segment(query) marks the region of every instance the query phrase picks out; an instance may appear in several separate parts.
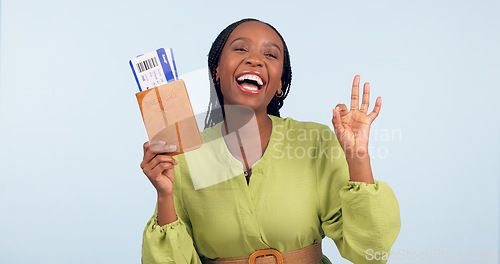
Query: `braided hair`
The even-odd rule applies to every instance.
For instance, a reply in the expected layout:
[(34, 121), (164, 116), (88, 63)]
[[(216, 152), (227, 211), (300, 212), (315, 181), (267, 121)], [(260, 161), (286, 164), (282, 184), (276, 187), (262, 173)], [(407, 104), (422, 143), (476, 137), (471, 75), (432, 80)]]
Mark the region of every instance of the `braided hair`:
[(263, 23), (265, 24), (274, 30), (281, 40), (284, 48), (284, 53), (283, 70), (281, 78), (282, 86), (282, 96), (280, 97), (274, 96), (267, 107), (267, 113), (275, 116), (280, 117), (279, 109), (283, 106), (284, 100), (288, 94), (291, 83), (292, 75), (289, 53), (285, 41), (281, 35), (272, 25), (253, 18), (246, 18), (233, 23), (226, 27), (216, 38), (211, 47), (208, 57), (208, 64), (211, 80), (211, 84), (210, 99), (207, 114), (205, 120), (205, 128), (210, 127), (222, 121), (225, 117), (223, 96), (220, 85), (220, 80), (216, 81), (216, 69), (218, 66), (222, 51), (230, 35), (235, 28), (241, 24), (246, 22), (253, 21)]

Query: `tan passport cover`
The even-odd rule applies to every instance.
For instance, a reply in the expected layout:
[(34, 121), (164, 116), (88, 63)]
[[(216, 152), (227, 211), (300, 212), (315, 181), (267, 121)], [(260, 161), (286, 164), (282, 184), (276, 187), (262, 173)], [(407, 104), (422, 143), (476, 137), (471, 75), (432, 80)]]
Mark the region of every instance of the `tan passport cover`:
[(177, 151), (170, 154), (175, 155), (199, 148), (203, 143), (201, 137), (192, 108), (187, 92), (184, 81), (180, 79), (151, 89), (142, 91), (136, 94), (139, 105), (147, 132), (150, 141), (155, 140), (162, 140), (168, 145), (177, 145)]

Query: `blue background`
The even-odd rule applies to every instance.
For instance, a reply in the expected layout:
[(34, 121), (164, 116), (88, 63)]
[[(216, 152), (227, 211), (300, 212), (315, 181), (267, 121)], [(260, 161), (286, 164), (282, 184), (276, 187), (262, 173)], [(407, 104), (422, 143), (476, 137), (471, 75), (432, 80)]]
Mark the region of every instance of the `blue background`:
[[(293, 77), (291, 92), (282, 110), (282, 116), (331, 125), (331, 110), (338, 103), (349, 103), (351, 81), (357, 73), (372, 86), (372, 103), (378, 94), (383, 97), (382, 110), (372, 127), (371, 142), (372, 165), (376, 179), (388, 182), (398, 198), (401, 208), (402, 230), (392, 249), (391, 263), (498, 263), (500, 144), (499, 91), (500, 1), (488, 1), (268, 1), (236, 2), (232, 1), (34, 1), (1, 1), (0, 38), (0, 263), (139, 263), (143, 229), (154, 209), (156, 192), (138, 166), (142, 159), (142, 145), (147, 139), (134, 93), (138, 90), (127, 61), (137, 55), (163, 47), (173, 47), (178, 70), (186, 78), (195, 113), (206, 111), (208, 96), (206, 58), (211, 44), (219, 32), (230, 23), (245, 17), (257, 18), (273, 24), (285, 38), (291, 54)], [(324, 253), (335, 263), (344, 263), (331, 239), (324, 239)]]

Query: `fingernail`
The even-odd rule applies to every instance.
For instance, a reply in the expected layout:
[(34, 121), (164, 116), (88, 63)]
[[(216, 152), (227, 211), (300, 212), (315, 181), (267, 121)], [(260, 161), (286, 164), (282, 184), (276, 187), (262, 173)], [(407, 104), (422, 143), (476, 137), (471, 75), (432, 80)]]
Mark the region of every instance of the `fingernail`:
[(150, 145), (166, 145), (166, 142), (162, 140), (154, 139), (150, 141)]
[(165, 148), (163, 149), (171, 151), (172, 150), (176, 150), (177, 148), (177, 146), (175, 145), (167, 145), (163, 147)]
[(168, 144), (167, 149), (173, 151), (177, 149), (177, 146), (175, 145), (169, 145)]

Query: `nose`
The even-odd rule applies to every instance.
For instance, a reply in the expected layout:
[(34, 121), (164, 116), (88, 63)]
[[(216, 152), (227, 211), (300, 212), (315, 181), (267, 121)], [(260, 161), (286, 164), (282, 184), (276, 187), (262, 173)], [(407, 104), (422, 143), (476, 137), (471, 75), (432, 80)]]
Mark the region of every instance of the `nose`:
[(245, 64), (253, 66), (258, 66), (262, 67), (263, 66), (263, 62), (258, 56), (254, 54), (250, 54), (245, 60)]

